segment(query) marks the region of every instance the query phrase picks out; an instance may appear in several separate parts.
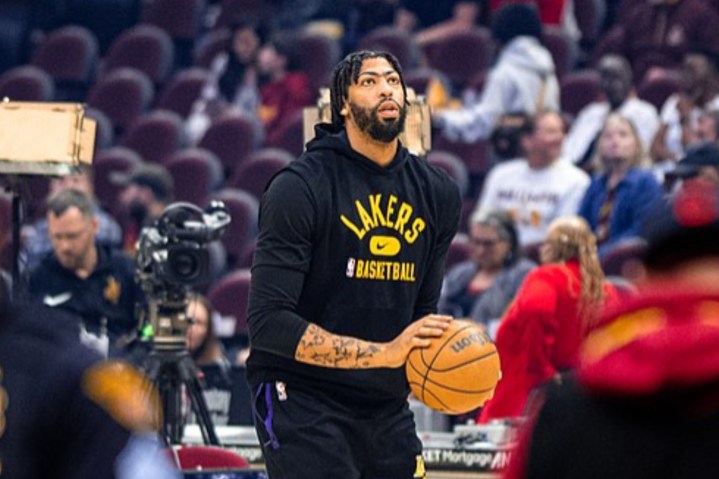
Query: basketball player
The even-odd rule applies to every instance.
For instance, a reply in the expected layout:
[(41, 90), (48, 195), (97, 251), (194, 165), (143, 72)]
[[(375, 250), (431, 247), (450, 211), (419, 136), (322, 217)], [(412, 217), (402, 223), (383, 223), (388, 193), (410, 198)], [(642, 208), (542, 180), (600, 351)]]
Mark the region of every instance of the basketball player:
[(270, 182), (261, 201), (259, 238), (252, 271), (249, 311), (251, 353), (247, 363), (249, 381), (255, 392), (255, 420), (270, 479), (395, 479), (424, 477), (421, 447), (407, 400), (409, 390), (403, 367), (411, 348), (429, 346), (430, 338), (441, 336), (452, 318), (435, 314), (447, 251), (459, 223), (460, 193), (447, 175), (411, 154), (398, 141), (407, 114), (406, 90), (399, 64), (391, 54), (363, 51), (350, 54), (334, 69), (331, 92), (332, 124), (320, 124), (305, 153)]
[(719, 199), (713, 186), (697, 184), (681, 190), (671, 203), (650, 210), (644, 231), (648, 246), (643, 259), (646, 275), (638, 284), (639, 295), (606, 312), (602, 320), (588, 335), (584, 343), (576, 381), (551, 389), (526, 438), (510, 466), (506, 478), (684, 478), (715, 477), (719, 476), (719, 438), (716, 433), (719, 425), (719, 252)]

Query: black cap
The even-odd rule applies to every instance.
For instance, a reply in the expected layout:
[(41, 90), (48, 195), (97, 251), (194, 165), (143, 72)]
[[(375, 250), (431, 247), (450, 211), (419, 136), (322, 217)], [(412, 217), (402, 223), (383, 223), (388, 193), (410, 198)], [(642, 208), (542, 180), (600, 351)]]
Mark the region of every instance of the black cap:
[(140, 165), (125, 173), (116, 174), (112, 176), (112, 182), (116, 184), (126, 186), (126, 185), (135, 184), (139, 186), (144, 186), (150, 189), (159, 201), (168, 202), (172, 201), (174, 196), (174, 182), (173, 178), (166, 168), (158, 164), (146, 163)]
[(709, 166), (719, 168), (719, 147), (713, 143), (704, 143), (690, 148), (684, 157), (679, 161), (674, 169), (669, 174), (681, 178), (688, 178), (697, 175), (702, 167)]
[(648, 242), (644, 255), (644, 262), (651, 267), (664, 270), (671, 269), (680, 263), (708, 256), (719, 256), (719, 192), (714, 186), (702, 183), (684, 185), (670, 200), (663, 200), (650, 209), (642, 227), (642, 237)]
[(542, 34), (542, 25), (539, 16), (535, 7), (530, 5), (522, 4), (508, 4), (503, 6), (494, 14), (491, 24), (491, 34), (494, 39), (502, 44), (506, 44), (515, 38), (521, 36), (531, 36), (540, 39)]

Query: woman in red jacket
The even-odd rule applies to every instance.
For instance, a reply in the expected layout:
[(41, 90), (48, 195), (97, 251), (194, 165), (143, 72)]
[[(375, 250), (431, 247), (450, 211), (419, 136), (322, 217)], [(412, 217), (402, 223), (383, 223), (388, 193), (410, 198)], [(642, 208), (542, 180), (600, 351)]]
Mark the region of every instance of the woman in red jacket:
[(541, 248), (540, 255), (543, 265), (535, 269), (527, 275), (515, 299), (502, 319), (497, 333), (496, 344), (502, 366), (502, 380), (498, 383), (494, 396), (484, 407), (479, 418), (481, 423), (491, 419), (518, 416), (522, 414), (532, 391), (547, 381), (559, 378), (561, 373), (577, 366), (579, 346), (585, 332), (597, 314), (599, 309), (608, 296), (616, 295), (614, 288), (605, 281), (597, 253), (596, 240), (585, 220), (575, 216), (558, 218), (550, 225), (547, 237)]

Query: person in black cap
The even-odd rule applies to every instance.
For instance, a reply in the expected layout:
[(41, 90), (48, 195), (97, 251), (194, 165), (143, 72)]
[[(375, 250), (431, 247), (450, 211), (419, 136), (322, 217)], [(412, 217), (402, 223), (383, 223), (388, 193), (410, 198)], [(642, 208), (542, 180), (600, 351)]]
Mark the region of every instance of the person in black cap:
[(712, 185), (719, 190), (719, 147), (713, 143), (704, 143), (691, 148), (683, 159), (679, 161), (674, 169), (669, 173), (668, 177), (676, 179), (682, 180), (682, 186), (688, 183), (701, 182)]
[(639, 294), (608, 310), (588, 335), (582, 347), (580, 366), (575, 380), (548, 391), (543, 405), (534, 413), (505, 478), (632, 478), (665, 477), (680, 478), (715, 477), (719, 473), (718, 438), (716, 432), (719, 427), (719, 233), (719, 196), (715, 188), (705, 183), (693, 183), (682, 188), (672, 199), (653, 208), (643, 228), (647, 245), (643, 257), (645, 276), (639, 283)]
[(123, 250), (130, 252), (134, 250), (136, 240), (142, 227), (151, 225), (174, 199), (174, 179), (164, 166), (158, 164), (146, 163), (134, 169), (128, 174), (115, 177), (115, 183), (125, 185), (119, 196), (119, 200), (125, 215), (129, 221), (124, 226)]
[(536, 9), (531, 6), (520, 4), (512, 4), (502, 7), (496, 14), (491, 24), (492, 37), (502, 47), (496, 65), (490, 70), (479, 102), (455, 111), (438, 111), (433, 116), (434, 125), (439, 128), (449, 140), (470, 142), (489, 138), (500, 117), (505, 114), (523, 112), (532, 114), (541, 109), (559, 110), (559, 88), (552, 57), (548, 50), (540, 43), (542, 28)]

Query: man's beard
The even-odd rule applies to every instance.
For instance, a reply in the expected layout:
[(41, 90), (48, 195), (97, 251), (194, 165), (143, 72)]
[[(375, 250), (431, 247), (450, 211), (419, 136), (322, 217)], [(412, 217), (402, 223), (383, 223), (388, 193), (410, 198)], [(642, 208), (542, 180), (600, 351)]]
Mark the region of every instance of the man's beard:
[[(366, 133), (373, 139), (381, 142), (388, 143), (396, 139), (404, 129), (407, 112), (407, 105), (401, 106), (397, 104), (399, 111), (399, 115), (396, 119), (384, 120), (379, 117), (378, 111), (384, 101), (371, 109), (367, 108), (363, 108), (349, 101), (349, 104), (353, 118), (360, 130)], [(388, 102), (394, 100), (384, 100)]]

